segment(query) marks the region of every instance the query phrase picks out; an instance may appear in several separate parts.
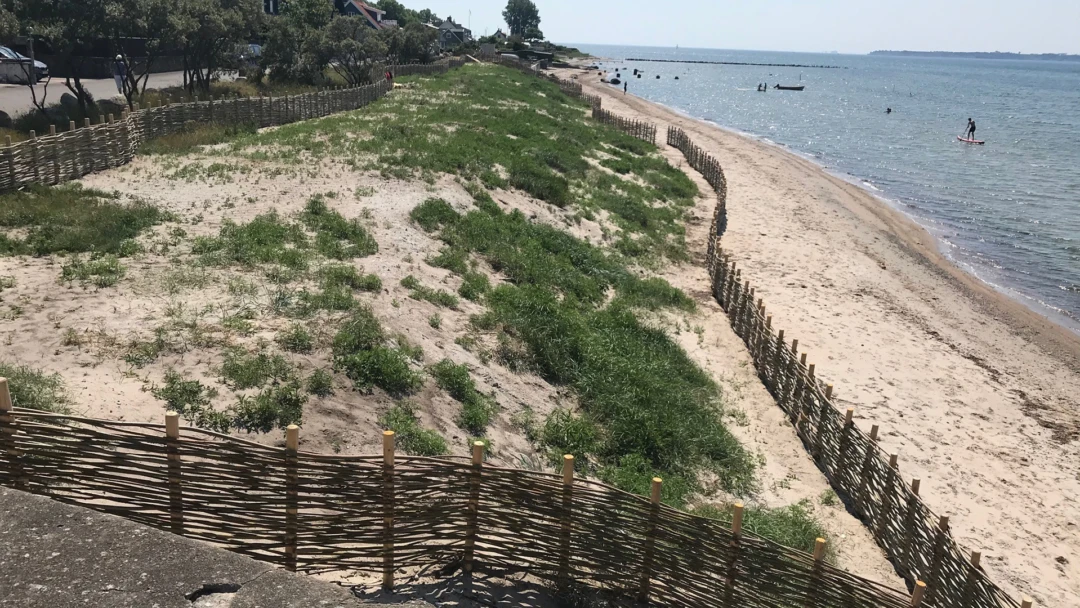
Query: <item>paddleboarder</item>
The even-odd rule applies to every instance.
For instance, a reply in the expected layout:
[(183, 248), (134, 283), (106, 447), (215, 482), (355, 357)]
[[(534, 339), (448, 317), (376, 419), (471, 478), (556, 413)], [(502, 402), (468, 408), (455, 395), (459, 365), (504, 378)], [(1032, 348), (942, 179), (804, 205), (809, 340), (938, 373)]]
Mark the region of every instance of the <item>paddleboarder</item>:
[(966, 134), (966, 139), (973, 140), (975, 139), (976, 125), (974, 120), (969, 117), (969, 119)]

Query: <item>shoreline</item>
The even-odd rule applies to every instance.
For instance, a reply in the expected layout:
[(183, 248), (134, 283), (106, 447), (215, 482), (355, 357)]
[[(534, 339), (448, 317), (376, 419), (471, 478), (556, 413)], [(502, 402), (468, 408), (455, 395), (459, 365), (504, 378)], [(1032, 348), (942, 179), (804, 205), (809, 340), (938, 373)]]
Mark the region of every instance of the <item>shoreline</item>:
[[(777, 329), (784, 328), (817, 365), (821, 377), (835, 383), (841, 404), (854, 408), (858, 426), (882, 425), (881, 447), (899, 455), (902, 477), (921, 479), (926, 501), (937, 513), (953, 515), (952, 533), (964, 548), (983, 552), (983, 565), (992, 579), (1014, 596), (1030, 595), (1041, 605), (1080, 604), (1080, 482), (1080, 420), (1072, 403), (1080, 388), (1080, 336), (965, 271), (946, 257), (932, 233), (881, 197), (793, 151), (585, 79), (586, 91), (603, 96), (605, 108), (622, 116), (656, 123), (661, 133), (668, 124), (677, 125), (723, 164), (729, 185), (728, 228), (721, 242), (763, 299)], [(1051, 508), (1034, 522), (1017, 508), (1017, 495), (1029, 497), (1035, 509)], [(565, 69), (564, 78), (580, 72)]]

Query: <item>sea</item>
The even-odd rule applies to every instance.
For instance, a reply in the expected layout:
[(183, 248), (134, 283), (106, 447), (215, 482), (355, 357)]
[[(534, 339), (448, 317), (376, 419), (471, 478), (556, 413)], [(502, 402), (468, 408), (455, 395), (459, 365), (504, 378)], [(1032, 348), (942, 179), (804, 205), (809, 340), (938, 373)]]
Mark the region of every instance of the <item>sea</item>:
[[(631, 93), (712, 123), (786, 148), (859, 185), (921, 224), (939, 240), (943, 252), (959, 267), (1073, 331), (1080, 332), (1080, 63), (1026, 60), (958, 59), (572, 44), (583, 51), (607, 59), (600, 62), (605, 69), (621, 67)], [(838, 69), (641, 62), (629, 58), (773, 64), (830, 65)], [(971, 117), (977, 123), (976, 139), (985, 140), (985, 146), (957, 142)], [(806, 86), (804, 92), (756, 91), (759, 83)], [(641, 79), (632, 77), (633, 67), (645, 72)]]

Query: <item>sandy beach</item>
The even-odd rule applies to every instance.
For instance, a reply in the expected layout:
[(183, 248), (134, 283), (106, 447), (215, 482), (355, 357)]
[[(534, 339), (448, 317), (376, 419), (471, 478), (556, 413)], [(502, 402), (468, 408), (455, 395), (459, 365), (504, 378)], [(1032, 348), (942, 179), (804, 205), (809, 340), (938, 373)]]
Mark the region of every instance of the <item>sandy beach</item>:
[[(602, 95), (605, 110), (656, 123), (660, 140), (668, 124), (678, 126), (723, 164), (729, 184), (729, 225), (722, 243), (764, 300), (775, 326), (798, 340), (823, 379), (833, 384), (840, 404), (854, 408), (858, 426), (881, 425), (881, 446), (898, 456), (904, 481), (921, 479), (921, 495), (937, 513), (950, 515), (953, 535), (964, 549), (982, 552), (982, 564), (991, 579), (1015, 596), (1027, 595), (1043, 606), (1080, 605), (1080, 417), (1071, 405), (1080, 390), (1080, 339), (950, 264), (928, 232), (868, 192), (783, 149), (724, 130), (599, 83), (594, 77), (580, 80), (588, 93)], [(584, 73), (579, 70), (558, 70), (563, 79)]]

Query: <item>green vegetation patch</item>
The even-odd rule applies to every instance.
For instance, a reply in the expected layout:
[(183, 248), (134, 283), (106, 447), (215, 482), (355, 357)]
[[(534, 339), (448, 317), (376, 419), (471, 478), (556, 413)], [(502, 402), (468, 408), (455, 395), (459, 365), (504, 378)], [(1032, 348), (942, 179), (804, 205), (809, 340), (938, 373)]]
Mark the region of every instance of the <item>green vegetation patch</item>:
[(508, 359), (535, 370), (552, 383), (573, 387), (583, 412), (578, 417), (565, 410), (554, 413), (544, 425), (540, 438), (555, 458), (566, 452), (578, 455), (581, 466), (624, 489), (645, 493), (652, 476), (664, 477), (667, 503), (680, 505), (701, 488), (698, 479), (702, 470), (713, 472), (726, 490), (743, 493), (753, 489), (755, 460), (723, 426), (719, 390), (709, 376), (665, 333), (642, 322), (637, 315), (638, 309), (694, 309), (693, 301), (661, 279), (642, 279), (627, 269), (623, 260), (557, 229), (531, 222), (518, 212), (504, 213), (481, 192), (475, 210), (459, 215), (442, 200), (428, 200), (412, 211), (413, 220), (438, 236), (448, 247), (465, 255), (478, 255), (510, 281), (486, 293), (487, 314), (473, 316), (472, 325), (478, 331), (496, 332)]
[(396, 445), (402, 449), (405, 453), (422, 456), (438, 456), (447, 454), (449, 450), (445, 439), (435, 431), (421, 428), (414, 404), (402, 402), (389, 409), (378, 421), (382, 429), (394, 431), (396, 438)]
[(498, 408), (497, 404), (493, 396), (485, 395), (478, 391), (467, 367), (463, 364), (456, 364), (448, 359), (444, 359), (430, 368), (430, 372), (440, 387), (463, 405), (456, 422), (459, 426), (476, 436), (482, 436)]
[[(78, 183), (54, 187), (31, 185), (22, 190), (0, 195), (0, 255), (45, 255), (64, 252), (71, 253), (88, 252), (124, 255), (134, 252), (132, 240), (147, 228), (168, 219), (168, 215), (146, 203), (121, 204), (118, 195), (81, 187)], [(3, 229), (26, 229), (25, 237), (5, 235)]]
[(454, 295), (442, 290), (438, 290), (422, 285), (414, 276), (410, 275), (401, 280), (401, 285), (410, 290), (410, 297), (419, 300), (427, 301), (439, 306), (449, 308), (456, 308), (458, 304), (458, 299)]
[(361, 169), (374, 169), (397, 178), (447, 173), (494, 188), (516, 188), (558, 207), (577, 207), (589, 218), (602, 208), (620, 231), (616, 241), (621, 254), (647, 260), (658, 256), (686, 260), (684, 220), (698, 189), (683, 172), (669, 165), (654, 146), (591, 120), (586, 103), (566, 97), (554, 84), (498, 66), (474, 66), (432, 78), (406, 79), (413, 87), (378, 101), (363, 112), (342, 114), (296, 124), (236, 140), (236, 151), (253, 148), (249, 155), (291, 162), (302, 156), (317, 158), (332, 155), (336, 161)]
[(126, 273), (126, 269), (115, 255), (106, 255), (99, 257), (92, 257), (88, 260), (76, 255), (71, 257), (66, 263), (61, 266), (61, 272), (60, 281), (68, 283), (77, 281), (84, 285), (91, 284), (99, 288), (109, 287), (120, 281)]
[(333, 351), (335, 367), (345, 373), (354, 383), (357, 389), (367, 392), (376, 386), (393, 395), (406, 395), (417, 391), (423, 383), (423, 375), (412, 367), (414, 353), (401, 337), (394, 340), (398, 343), (392, 346), (382, 327), (368, 307), (358, 307), (344, 323), (334, 338)]
[(0, 362), (0, 377), (6, 378), (14, 407), (63, 414), (70, 414), (70, 400), (66, 392), (63, 380), (59, 374), (48, 374), (34, 368)]
[[(814, 550), (817, 537), (828, 540), (826, 530), (814, 517), (808, 501), (804, 500), (786, 507), (775, 508), (753, 507), (745, 507), (743, 519), (743, 530), (785, 546), (812, 553)], [(728, 522), (732, 521), (732, 506), (720, 507), (705, 505), (696, 507), (692, 510), (692, 514)], [(826, 559), (831, 562), (835, 559), (835, 552), (830, 542), (827, 546)]]
[(212, 405), (212, 400), (217, 396), (217, 392), (198, 381), (187, 379), (174, 370), (167, 370), (164, 385), (151, 388), (153, 396), (165, 402), (165, 409), (178, 412), (185, 420), (198, 427), (223, 433), (235, 429), (252, 432), (268, 433), (276, 428), (283, 429), (292, 424), (300, 424), (302, 420), (302, 410), (307, 398), (303, 393), (299, 382), (294, 379), (279, 385), (268, 387), (254, 396), (239, 396), (237, 403), (225, 410), (217, 410)]
[(282, 356), (277, 354), (271, 355), (264, 352), (254, 353), (249, 353), (240, 349), (230, 349), (226, 354), (221, 370), (222, 376), (229, 387), (235, 390), (261, 387), (272, 381), (279, 382), (292, 379), (295, 373), (292, 365)]
[[(257, 217), (247, 224), (236, 224), (226, 219), (217, 237), (200, 237), (195, 240), (193, 252), (202, 256), (204, 263), (223, 265), (236, 264), (248, 267), (274, 265), (269, 278), (277, 282), (289, 282), (306, 272), (314, 253), (338, 260), (343, 260), (370, 255), (378, 250), (377, 244), (357, 219), (347, 220), (338, 212), (328, 208), (322, 196), (316, 196), (309, 201), (297, 222), (291, 221), (272, 211)], [(368, 279), (364, 286), (370, 286), (372, 279)]]
[(218, 144), (231, 141), (243, 135), (249, 135), (257, 133), (257, 126), (251, 123), (233, 124), (224, 125), (219, 123), (207, 124), (190, 123), (179, 131), (149, 141), (140, 146), (139, 153), (153, 155), (181, 155), (189, 153), (200, 147)]

